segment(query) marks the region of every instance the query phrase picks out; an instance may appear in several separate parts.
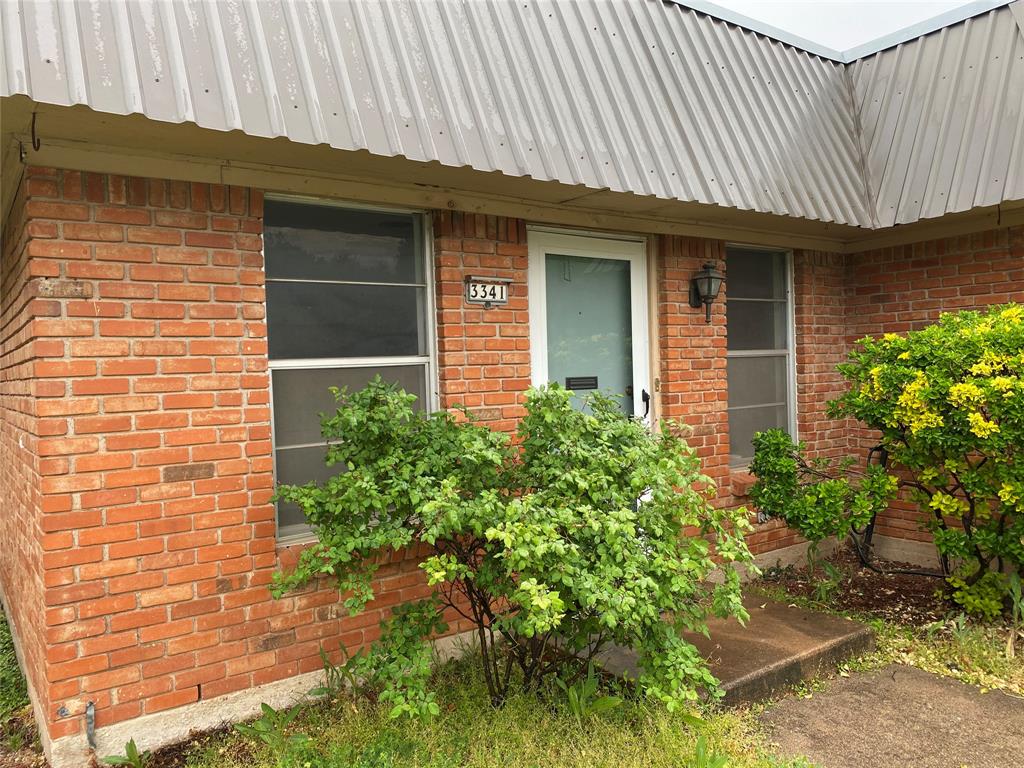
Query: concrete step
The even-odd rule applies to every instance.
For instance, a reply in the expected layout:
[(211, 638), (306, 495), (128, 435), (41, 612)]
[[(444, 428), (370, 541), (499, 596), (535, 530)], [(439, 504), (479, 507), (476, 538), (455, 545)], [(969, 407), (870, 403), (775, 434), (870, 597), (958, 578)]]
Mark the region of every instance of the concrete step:
[[(846, 619), (767, 600), (749, 595), (744, 602), (751, 617), (745, 627), (734, 620), (713, 619), (709, 624), (710, 638), (689, 633), (684, 636), (698, 648), (708, 661), (711, 671), (721, 682), (725, 694), (724, 703), (730, 706), (758, 701), (833, 668), (843, 660), (874, 648), (874, 633), (868, 626)], [(618, 646), (611, 646), (598, 655), (595, 662), (606, 671), (621, 677), (635, 678), (638, 674), (636, 651)]]

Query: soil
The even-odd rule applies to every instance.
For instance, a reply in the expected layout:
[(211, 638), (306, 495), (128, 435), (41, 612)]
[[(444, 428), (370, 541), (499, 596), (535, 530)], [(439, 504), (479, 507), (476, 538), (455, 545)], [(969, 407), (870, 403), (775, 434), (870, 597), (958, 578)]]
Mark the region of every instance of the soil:
[[(951, 613), (951, 605), (943, 595), (944, 582), (940, 578), (890, 572), (880, 573), (862, 566), (852, 547), (840, 547), (835, 554), (825, 560), (842, 575), (836, 583), (823, 565), (817, 566), (812, 574), (805, 568), (790, 567), (767, 569), (763, 577), (765, 583), (782, 587), (791, 594), (822, 602), (836, 609), (852, 611), (906, 625), (919, 626), (942, 620)], [(921, 568), (910, 564), (876, 559), (872, 562), (880, 571)]]
[(31, 707), (25, 707), (21, 711), (11, 714), (0, 722), (0, 768), (46, 768), (48, 764), (44, 757), (38, 740), (36, 727)]
[[(185, 765), (187, 757), (194, 754), (212, 742), (221, 740), (232, 731), (232, 726), (224, 726), (218, 729), (195, 734), (185, 741), (166, 746), (152, 753), (150, 759), (146, 764), (146, 768), (180, 768)], [(232, 759), (231, 764), (237, 766), (246, 766), (252, 764), (253, 751), (245, 742), (237, 741), (232, 741), (221, 747), (221, 750), (230, 750)]]

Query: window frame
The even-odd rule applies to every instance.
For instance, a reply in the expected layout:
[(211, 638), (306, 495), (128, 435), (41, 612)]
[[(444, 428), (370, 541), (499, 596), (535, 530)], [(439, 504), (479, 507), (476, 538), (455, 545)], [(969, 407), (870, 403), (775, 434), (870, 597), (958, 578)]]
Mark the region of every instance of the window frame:
[[(321, 368), (348, 368), (389, 367), (424, 365), (425, 411), (431, 414), (440, 408), (438, 369), (436, 297), (432, 218), (429, 211), (423, 209), (380, 206), (337, 199), (298, 195), (266, 193), (266, 200), (337, 208), (416, 216), (419, 220), (420, 249), (423, 259), (425, 300), (424, 305), (424, 330), (426, 354), (402, 356), (270, 359), (268, 352), (268, 388), (273, 476), (276, 487), (278, 477), (277, 442), (275, 426), (273, 387), (273, 371), (278, 370), (307, 370)], [(281, 535), (278, 509), (275, 503), (275, 539), (277, 546), (283, 547), (306, 544), (317, 541), (312, 529), (298, 533)], [(261, 247), (265, 283), (270, 281), (266, 276), (266, 243), (264, 238)], [(368, 284), (364, 281), (326, 281), (350, 284)], [(270, 333), (269, 313), (267, 319), (267, 339)], [(292, 282), (297, 280), (284, 278), (273, 281)], [(298, 448), (311, 446), (288, 446), (288, 448)]]
[[(729, 350), (727, 341), (726, 350), (727, 365), (726, 372), (728, 393), (728, 360), (732, 358), (785, 357), (786, 385), (787, 430), (794, 441), (799, 441), (798, 428), (797, 379), (796, 362), (795, 282), (793, 250), (788, 249), (754, 245), (736, 242), (727, 242), (725, 246), (726, 280), (726, 331), (728, 339), (728, 313), (729, 289), (728, 251), (732, 248), (782, 255), (784, 259), (786, 350)], [(730, 471), (743, 471), (747, 469), (752, 458), (745, 459), (739, 464), (732, 464), (731, 435), (730, 431)], [(726, 400), (727, 419), (732, 409)], [(743, 301), (741, 296), (736, 300)]]

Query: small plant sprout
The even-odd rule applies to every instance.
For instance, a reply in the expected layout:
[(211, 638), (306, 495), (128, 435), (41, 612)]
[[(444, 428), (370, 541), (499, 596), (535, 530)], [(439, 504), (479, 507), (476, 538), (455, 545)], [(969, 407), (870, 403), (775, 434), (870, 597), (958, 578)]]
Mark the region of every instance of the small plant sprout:
[(707, 743), (705, 736), (701, 735), (696, 744), (694, 758), (690, 768), (728, 768), (729, 764), (729, 760), (728, 756), (722, 755), (710, 750)]
[(574, 716), (582, 729), (584, 719), (615, 709), (622, 704), (622, 698), (612, 695), (599, 695), (600, 678), (595, 671), (594, 665), (588, 664), (586, 677), (573, 683), (567, 683), (560, 678), (555, 678), (555, 682), (566, 696), (570, 713)]
[(260, 741), (269, 748), (279, 768), (287, 768), (295, 763), (297, 751), (309, 741), (305, 734), (298, 733), (288, 734), (288, 728), (300, 712), (298, 705), (287, 710), (276, 710), (267, 703), (261, 703), (262, 714), (258, 719), (248, 724), (236, 724), (234, 727), (237, 732)]
[(124, 748), (125, 752), (123, 755), (114, 755), (103, 758), (103, 762), (108, 765), (115, 766), (127, 766), (130, 768), (146, 768), (150, 760), (151, 752), (148, 750), (140, 752), (133, 738), (126, 743)]

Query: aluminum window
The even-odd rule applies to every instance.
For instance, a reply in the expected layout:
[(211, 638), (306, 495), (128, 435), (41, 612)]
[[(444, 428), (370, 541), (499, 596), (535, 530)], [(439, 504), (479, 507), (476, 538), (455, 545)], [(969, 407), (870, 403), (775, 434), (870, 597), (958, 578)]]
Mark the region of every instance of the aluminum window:
[(730, 443), (730, 467), (745, 467), (753, 457), (752, 439), (756, 432), (772, 428), (794, 432), (792, 313), (790, 281), (790, 258), (788, 253), (741, 247), (728, 247), (726, 255), (726, 281), (728, 413)]
[[(424, 216), (416, 213), (347, 208), (327, 203), (274, 198), (265, 202), (264, 234), (268, 338), (271, 378), (275, 472), (277, 483), (300, 484), (333, 476), (339, 468), (326, 466), (318, 414), (335, 409), (329, 387), (362, 388), (377, 374), (417, 395), (419, 406), (430, 409), (433, 399), (433, 375), (430, 284)], [(312, 535), (299, 507), (279, 503), (277, 513), (278, 539), (295, 541)]]

